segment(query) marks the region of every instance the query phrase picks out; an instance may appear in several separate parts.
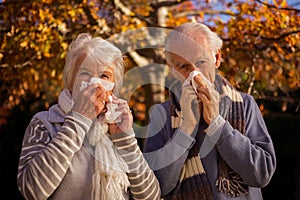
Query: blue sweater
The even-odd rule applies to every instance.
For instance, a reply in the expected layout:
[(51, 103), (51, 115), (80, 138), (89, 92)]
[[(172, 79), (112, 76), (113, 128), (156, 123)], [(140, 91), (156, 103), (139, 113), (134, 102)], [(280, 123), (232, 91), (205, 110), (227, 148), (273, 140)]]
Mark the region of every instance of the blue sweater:
[[(208, 128), (214, 132), (204, 136), (200, 150), (200, 156), (212, 188), (214, 199), (249, 199), (258, 200), (262, 199), (261, 188), (267, 185), (274, 173), (276, 166), (276, 159), (273, 144), (260, 111), (253, 97), (247, 94), (241, 93), (243, 99), (246, 123), (246, 133), (243, 135), (222, 118), (223, 122), (220, 128), (213, 128), (210, 126), (219, 126), (213, 122)], [(144, 155), (159, 181), (163, 197), (170, 193), (177, 185), (182, 167), (188, 155), (189, 150), (195, 142), (194, 138), (185, 133), (179, 128), (172, 134), (170, 110), (171, 101), (167, 101), (153, 106), (150, 116), (150, 121), (144, 146)], [(218, 152), (231, 168), (241, 176), (245, 184), (249, 185), (249, 193), (245, 196), (233, 198), (221, 193), (215, 185), (218, 175), (217, 156)]]

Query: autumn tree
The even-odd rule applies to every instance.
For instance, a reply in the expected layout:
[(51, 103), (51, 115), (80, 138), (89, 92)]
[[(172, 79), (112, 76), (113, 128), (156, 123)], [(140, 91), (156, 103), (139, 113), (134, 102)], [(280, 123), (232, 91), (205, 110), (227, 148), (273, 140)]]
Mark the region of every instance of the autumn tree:
[(300, 48), (299, 42), (300, 36), (300, 10), (295, 8), (289, 7), (286, 1), (273, 1), (273, 4), (268, 4), (261, 1), (254, 1), (244, 4), (234, 1), (230, 6), (236, 7), (237, 12), (230, 12), (231, 17), (226, 22), (219, 20), (214, 21), (216, 24), (216, 29), (219, 33), (225, 42), (224, 49), (224, 62), (222, 68), (225, 75), (242, 91), (252, 94), (258, 99), (280, 102), (281, 109), (284, 111), (289, 108), (293, 112), (299, 112), (300, 95), (299, 91), (300, 85), (300, 58), (299, 60)]
[[(47, 108), (57, 101), (57, 97), (62, 87), (62, 71), (67, 50), (70, 43), (80, 32), (87, 32), (95, 36), (100, 36), (111, 41), (121, 49), (125, 57), (126, 65), (125, 82), (126, 86), (122, 90), (122, 96), (129, 101), (134, 114), (136, 125), (140, 125), (141, 129), (140, 134), (144, 134), (143, 126), (147, 124), (148, 111), (152, 104), (160, 102), (168, 98), (168, 92), (169, 80), (163, 52), (164, 39), (169, 30), (185, 22), (193, 21), (202, 22), (218, 33), (224, 42), (222, 53), (223, 60), (220, 71), (234, 85), (240, 90), (253, 95), (259, 103), (260, 107), (263, 112), (278, 108), (284, 111), (299, 115), (300, 97), (300, 16), (299, 3), (289, 5), (286, 0), (251, 0), (247, 1), (229, 0), (149, 0), (73, 0), (69, 1), (57, 0), (5, 0), (0, 2), (0, 88), (1, 92), (0, 103), (0, 159), (6, 164), (1, 166), (0, 180), (5, 180), (5, 184), (9, 189), (3, 192), (11, 196), (17, 195), (15, 179), (11, 177), (11, 172), (16, 178), (15, 169), (20, 146), (26, 123), (34, 112)], [(292, 152), (300, 152), (291, 145), (287, 144), (292, 147)], [(19, 195), (13, 199), (22, 199)], [(16, 110), (18, 114), (12, 112)]]
[[(166, 79), (166, 70), (163, 52), (163, 43), (166, 32), (176, 26), (189, 21), (196, 21), (205, 23), (218, 33), (224, 41), (224, 45), (222, 54), (224, 61), (220, 71), (237, 87), (242, 91), (252, 94), (258, 99), (267, 99), (280, 102), (283, 110), (293, 106), (293, 112), (298, 111), (299, 103), (299, 57), (299, 36), (300, 28), (299, 10), (289, 5), (283, 0), (274, 0), (272, 4), (264, 1), (230, 1), (226, 0), (218, 1), (201, 0), (187, 1), (140, 0), (136, 1), (126, 0), (101, 1), (95, 0), (78, 0), (68, 1), (56, 0), (26, 1), (8, 0), (0, 3), (0, 17), (1, 29), (0, 36), (1, 46), (0, 51), (1, 111), (6, 111), (17, 106), (21, 109), (28, 109), (35, 110), (41, 107), (48, 107), (55, 102), (62, 87), (62, 78), (61, 74), (68, 45), (81, 32), (88, 32), (95, 36), (100, 36), (113, 42), (121, 48), (126, 58), (127, 85), (123, 92), (130, 102), (131, 107), (135, 108), (136, 119), (142, 123), (147, 121), (147, 111), (153, 103), (159, 103), (168, 97), (165, 91)], [(30, 108), (25, 108), (22, 102), (30, 102)], [(133, 69), (139, 71), (132, 76)], [(135, 84), (140, 78), (141, 84)]]

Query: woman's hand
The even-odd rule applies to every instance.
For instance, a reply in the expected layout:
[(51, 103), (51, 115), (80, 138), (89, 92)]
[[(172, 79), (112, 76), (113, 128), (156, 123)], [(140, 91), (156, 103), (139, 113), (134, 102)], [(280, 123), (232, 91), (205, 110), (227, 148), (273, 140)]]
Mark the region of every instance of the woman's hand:
[(122, 112), (116, 120), (116, 121), (120, 121), (120, 122), (112, 124), (109, 124), (109, 130), (110, 134), (114, 134), (124, 132), (132, 128), (133, 124), (133, 117), (130, 109), (129, 108), (127, 101), (124, 100), (116, 97), (113, 94), (113, 99), (112, 103), (117, 105), (118, 106), (115, 111), (118, 112)]
[(211, 86), (206, 83), (201, 77), (201, 76), (198, 75), (194, 77), (194, 79), (198, 86), (197, 88), (198, 98), (202, 101), (203, 107), (203, 117), (207, 124), (209, 125), (219, 114), (219, 93)]
[(102, 85), (98, 84), (92, 84), (90, 85), (80, 92), (80, 94), (76, 95), (76, 99), (74, 99), (74, 105), (72, 110), (77, 112), (83, 115), (92, 120), (94, 120), (105, 108), (105, 104), (107, 100), (107, 95)]

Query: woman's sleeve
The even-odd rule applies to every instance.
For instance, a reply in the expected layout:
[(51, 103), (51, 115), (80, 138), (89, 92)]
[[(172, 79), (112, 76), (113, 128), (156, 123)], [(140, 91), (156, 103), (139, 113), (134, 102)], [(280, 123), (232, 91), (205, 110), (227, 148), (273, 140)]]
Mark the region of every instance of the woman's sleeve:
[(38, 200), (46, 199), (54, 192), (62, 180), (71, 163), (71, 161), (74, 155), (80, 148), (85, 134), (89, 128), (89, 122), (84, 123), (78, 113), (70, 112), (70, 114), (66, 116), (64, 124), (54, 137), (52, 139), (45, 125), (38, 118), (33, 118), (27, 128), (24, 137), (19, 162), (17, 180), (18, 187), (20, 191), (26, 199), (40, 199)]
[(114, 134), (110, 136), (118, 151), (123, 158), (126, 162), (129, 168), (128, 178), (130, 183), (130, 189), (131, 195), (133, 199), (156, 200), (160, 199), (161, 195), (158, 181), (155, 176), (151, 169), (149, 168), (148, 164), (144, 158), (142, 153), (137, 143), (133, 129), (132, 129), (127, 132), (122, 133)]

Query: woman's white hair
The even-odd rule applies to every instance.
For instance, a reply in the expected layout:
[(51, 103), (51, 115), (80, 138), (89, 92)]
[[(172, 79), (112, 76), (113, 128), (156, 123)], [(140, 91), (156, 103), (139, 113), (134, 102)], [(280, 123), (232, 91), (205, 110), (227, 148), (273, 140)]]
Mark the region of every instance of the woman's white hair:
[(69, 89), (73, 87), (73, 80), (79, 68), (83, 62), (88, 63), (92, 62), (100, 65), (101, 66), (112, 66), (114, 70), (115, 86), (113, 92), (114, 94), (118, 94), (122, 86), (123, 82), (123, 76), (124, 70), (123, 57), (121, 51), (111, 43), (99, 37), (92, 38), (91, 34), (85, 33), (80, 33), (77, 37), (70, 45), (66, 58), (63, 74), (63, 79), (65, 87)]
[(220, 50), (222, 48), (223, 42), (221, 38), (214, 32), (210, 30), (210, 28), (205, 25), (201, 23), (195, 22), (189, 22), (181, 25), (175, 28), (171, 31), (166, 39), (165, 44), (165, 48), (168, 49), (169, 45), (175, 41), (179, 39), (187, 39), (187, 37), (196, 40), (197, 37), (201, 36), (205, 36), (206, 39), (209, 44), (213, 54), (215, 55), (219, 49)]

